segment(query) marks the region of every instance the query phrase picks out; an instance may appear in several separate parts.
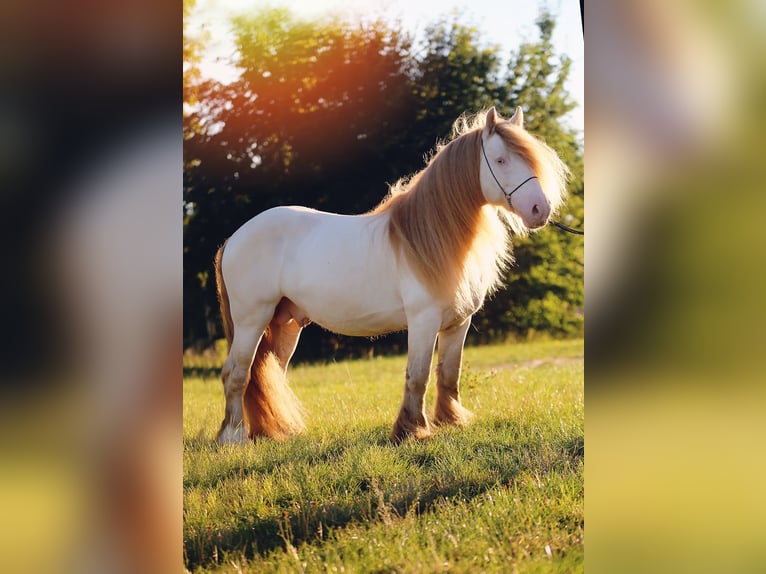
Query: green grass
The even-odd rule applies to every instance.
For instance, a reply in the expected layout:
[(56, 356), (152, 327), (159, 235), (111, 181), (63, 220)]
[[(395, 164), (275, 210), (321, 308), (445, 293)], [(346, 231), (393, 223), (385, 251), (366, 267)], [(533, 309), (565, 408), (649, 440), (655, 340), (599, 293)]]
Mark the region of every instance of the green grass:
[[(215, 445), (213, 440), (223, 414), (222, 385), (217, 378), (187, 377), (184, 382), (184, 551), (187, 568), (195, 572), (574, 572), (584, 570), (583, 525), (584, 424), (582, 340), (466, 348), (461, 389), (464, 405), (477, 415), (468, 429), (440, 428), (430, 441), (391, 445), (387, 439), (402, 397), (406, 358), (390, 357), (290, 368), (290, 383), (307, 410), (307, 433), (284, 443), (263, 440), (241, 447)], [(429, 389), (428, 404), (433, 405), (433, 389)]]

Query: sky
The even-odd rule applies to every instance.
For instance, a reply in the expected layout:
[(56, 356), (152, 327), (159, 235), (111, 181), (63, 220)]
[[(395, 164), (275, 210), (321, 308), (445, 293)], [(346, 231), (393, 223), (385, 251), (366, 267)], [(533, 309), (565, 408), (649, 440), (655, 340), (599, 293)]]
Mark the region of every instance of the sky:
[(535, 22), (542, 6), (546, 8), (555, 16), (557, 24), (553, 39), (556, 52), (573, 59), (567, 89), (579, 106), (563, 120), (582, 134), (584, 123), (584, 46), (578, 0), (553, 0), (537, 2), (530, 0), (379, 0), (198, 0), (195, 12), (189, 20), (189, 33), (194, 34), (198, 29), (209, 32), (207, 57), (201, 66), (202, 73), (222, 81), (230, 81), (235, 75), (229, 63), (234, 50), (227, 21), (233, 15), (264, 7), (287, 7), (298, 16), (315, 17), (329, 14), (353, 17), (358, 16), (369, 18), (380, 16), (387, 20), (400, 22), (403, 27), (417, 36), (429, 25), (441, 17), (457, 13), (466, 24), (477, 28), (483, 42), (489, 45), (499, 45), (503, 53), (508, 53), (524, 41), (535, 41), (537, 37)]

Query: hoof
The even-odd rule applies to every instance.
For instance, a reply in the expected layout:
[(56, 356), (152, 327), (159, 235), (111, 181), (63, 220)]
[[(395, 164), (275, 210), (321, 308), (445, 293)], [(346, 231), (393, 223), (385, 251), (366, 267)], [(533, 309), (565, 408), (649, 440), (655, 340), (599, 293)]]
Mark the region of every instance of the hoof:
[(450, 399), (447, 401), (437, 403), (434, 415), (434, 423), (439, 426), (444, 425), (467, 426), (474, 417), (473, 413), (462, 406), (459, 402), (454, 399)]
[(217, 437), (216, 442), (221, 445), (228, 444), (245, 444), (248, 440), (247, 432), (243, 423), (236, 427), (228, 426), (228, 425), (222, 428)]
[(419, 440), (426, 440), (432, 437), (432, 430), (427, 420), (419, 424), (404, 420), (401, 417), (396, 421), (389, 439), (395, 444), (400, 444), (408, 438), (413, 438)]

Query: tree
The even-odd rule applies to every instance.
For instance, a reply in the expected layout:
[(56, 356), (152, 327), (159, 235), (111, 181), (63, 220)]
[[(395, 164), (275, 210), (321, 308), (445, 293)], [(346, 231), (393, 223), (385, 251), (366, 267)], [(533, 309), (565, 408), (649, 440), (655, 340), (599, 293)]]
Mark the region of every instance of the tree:
[(237, 19), (234, 24), (242, 74), (238, 81), (226, 86), (210, 82), (198, 85), (197, 96), (201, 103), (189, 118), (185, 151), (185, 255), (185, 291), (192, 306), (186, 317), (186, 344), (201, 338), (206, 343), (214, 334), (216, 304), (210, 264), (217, 247), (247, 219), (273, 205), (300, 204), (337, 212), (358, 213), (372, 208), (387, 193), (386, 183), (398, 178), (391, 155), (411, 119), (407, 114), (411, 98), (407, 67), (408, 38), (376, 21), (354, 27), (338, 21), (308, 22), (294, 18), (288, 11), (276, 9)]
[[(527, 336), (540, 332), (555, 336), (582, 335), (584, 323), (584, 243), (582, 239), (549, 226), (527, 238), (514, 238), (515, 264), (508, 273), (506, 290), (485, 306), (484, 313), (474, 323), (492, 338), (503, 332)], [(540, 37), (538, 42), (522, 44), (513, 55), (508, 65), (508, 82), (499, 86), (501, 99), (524, 107), (526, 128), (554, 148), (571, 171), (568, 202), (559, 218), (570, 225), (582, 226), (584, 210), (583, 159), (581, 147), (574, 131), (563, 128), (561, 118), (576, 106), (564, 88), (571, 62), (565, 55), (555, 59), (552, 39), (555, 23), (550, 13), (542, 12), (537, 21)]]
[[(428, 28), (422, 45), (412, 46), (413, 39), (386, 22), (302, 21), (283, 9), (271, 9), (233, 21), (242, 77), (228, 86), (206, 81), (196, 83), (194, 111), (185, 117), (184, 232), (185, 344), (209, 344), (219, 333), (211, 259), (219, 245), (245, 221), (272, 205), (299, 204), (342, 213), (362, 213), (377, 204), (387, 192), (387, 185), (425, 166), (423, 159), (438, 139), (446, 139), (457, 116), (494, 105), (508, 116), (516, 105), (523, 105), (529, 130), (542, 136), (573, 170), (571, 214), (582, 220), (582, 156), (575, 135), (561, 128), (560, 118), (574, 106), (562, 86), (570, 68), (566, 58), (552, 58), (553, 19), (544, 13), (540, 19), (541, 41), (522, 45), (504, 70), (497, 47), (482, 46), (477, 30), (459, 24), (456, 19), (437, 22)], [(509, 272), (510, 290), (500, 292), (475, 319), (480, 338), (489, 339), (541, 330), (560, 335), (580, 332), (582, 321), (582, 240), (551, 229), (519, 242), (516, 251), (517, 266)], [(305, 330), (302, 356), (367, 352), (369, 341), (335, 336), (314, 328)], [(399, 347), (405, 339), (393, 337), (376, 343), (376, 350)]]

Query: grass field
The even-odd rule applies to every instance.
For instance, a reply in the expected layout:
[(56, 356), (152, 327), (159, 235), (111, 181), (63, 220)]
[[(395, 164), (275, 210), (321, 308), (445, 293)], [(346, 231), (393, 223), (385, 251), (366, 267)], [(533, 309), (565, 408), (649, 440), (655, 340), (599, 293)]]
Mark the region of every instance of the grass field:
[[(403, 394), (405, 357), (390, 357), (291, 367), (290, 383), (308, 412), (306, 434), (283, 443), (263, 439), (243, 447), (218, 447), (213, 441), (223, 414), (222, 386), (217, 377), (186, 376), (184, 383), (184, 550), (186, 566), (192, 572), (581, 572), (584, 568), (584, 464), (583, 341), (577, 340), (466, 348), (461, 390), (464, 405), (477, 415), (468, 429), (440, 428), (431, 440), (392, 446), (387, 440)], [(428, 404), (433, 405), (433, 389), (429, 389)]]

